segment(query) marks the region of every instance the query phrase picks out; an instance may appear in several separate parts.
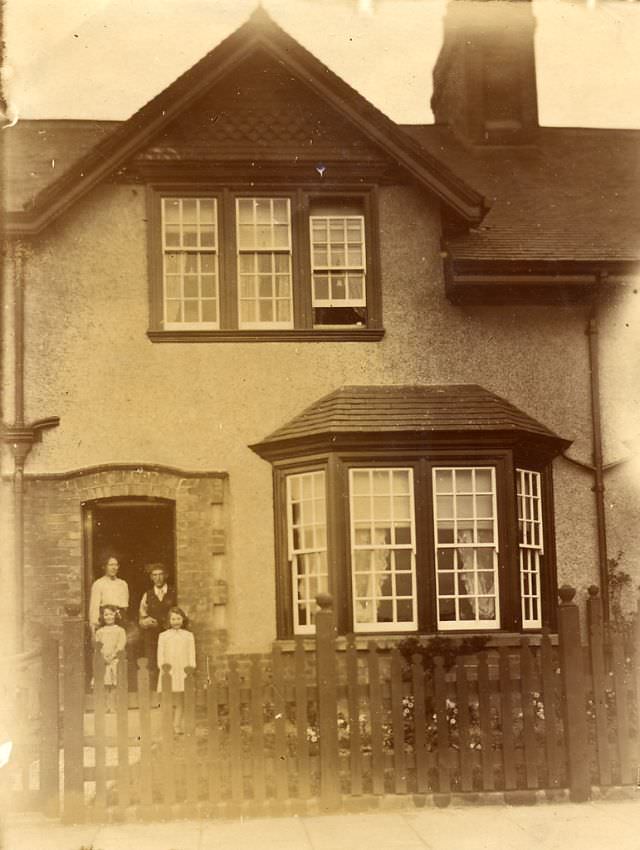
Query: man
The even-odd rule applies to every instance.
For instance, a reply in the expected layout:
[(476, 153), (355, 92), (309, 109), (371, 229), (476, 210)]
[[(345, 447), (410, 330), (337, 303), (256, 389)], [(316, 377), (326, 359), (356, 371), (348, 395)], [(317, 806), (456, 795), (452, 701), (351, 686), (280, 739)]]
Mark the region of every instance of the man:
[(104, 567), (104, 575), (92, 583), (89, 607), (89, 621), (93, 634), (101, 624), (100, 619), (103, 607), (107, 605), (114, 605), (118, 610), (118, 620), (120, 625), (125, 625), (127, 612), (129, 605), (129, 589), (127, 583), (123, 580), (118, 578), (119, 563), (117, 557), (109, 556)]
[(144, 650), (144, 655), (148, 660), (148, 666), (150, 674), (150, 685), (153, 689), (156, 684), (158, 671), (157, 664), (157, 648), (159, 635), (161, 631), (167, 628), (168, 613), (171, 608), (177, 605), (176, 591), (167, 584), (167, 573), (163, 564), (155, 563), (146, 567), (153, 585), (142, 595), (139, 611), (139, 622), (142, 632)]

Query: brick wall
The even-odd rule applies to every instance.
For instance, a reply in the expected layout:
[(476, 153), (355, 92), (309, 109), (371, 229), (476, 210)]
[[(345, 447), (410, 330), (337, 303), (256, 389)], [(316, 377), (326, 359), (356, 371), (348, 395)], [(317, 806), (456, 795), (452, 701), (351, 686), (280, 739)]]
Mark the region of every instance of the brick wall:
[(227, 480), (224, 473), (210, 473), (181, 475), (179, 471), (134, 466), (125, 468), (104, 468), (62, 476), (56, 475), (28, 478), (25, 482), (25, 607), (27, 619), (60, 637), (65, 605), (84, 603), (83, 505), (96, 500), (121, 497), (139, 497), (165, 499), (174, 502), (176, 514), (176, 569), (180, 592), (180, 603), (189, 614), (196, 639), (199, 659), (225, 651), (227, 643), (226, 615), (227, 585), (225, 550), (225, 495)]

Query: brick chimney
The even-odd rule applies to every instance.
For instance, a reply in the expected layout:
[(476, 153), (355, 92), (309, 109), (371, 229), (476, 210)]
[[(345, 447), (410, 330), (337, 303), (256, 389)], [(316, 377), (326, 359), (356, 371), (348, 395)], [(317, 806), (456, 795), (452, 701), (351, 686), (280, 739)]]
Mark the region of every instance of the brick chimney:
[(433, 72), (434, 85), (431, 103), (436, 123), (449, 125), (463, 139), (474, 144), (511, 145), (530, 142), (538, 123), (534, 46), (535, 21), (530, 0), (449, 0), (444, 20), (444, 41)]

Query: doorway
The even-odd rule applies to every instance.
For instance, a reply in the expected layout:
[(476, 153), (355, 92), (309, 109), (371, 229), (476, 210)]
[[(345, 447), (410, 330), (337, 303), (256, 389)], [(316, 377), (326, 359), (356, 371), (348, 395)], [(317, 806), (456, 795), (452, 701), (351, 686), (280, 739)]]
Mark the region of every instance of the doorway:
[(146, 569), (147, 564), (161, 562), (166, 566), (172, 586), (177, 587), (175, 571), (175, 503), (170, 500), (145, 498), (114, 498), (85, 503), (84, 509), (85, 587), (84, 597), (85, 613), (88, 617), (89, 598), (92, 582), (103, 575), (103, 566), (109, 556), (116, 556), (120, 564), (118, 575), (129, 585), (129, 619), (136, 621), (141, 597), (150, 585)]

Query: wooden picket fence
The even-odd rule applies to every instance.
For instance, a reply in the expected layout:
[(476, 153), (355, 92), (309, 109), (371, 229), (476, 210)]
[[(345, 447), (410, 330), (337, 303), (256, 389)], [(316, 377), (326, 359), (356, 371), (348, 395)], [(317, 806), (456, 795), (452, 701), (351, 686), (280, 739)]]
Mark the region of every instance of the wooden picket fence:
[(407, 659), (396, 649), (380, 648), (375, 640), (336, 639), (332, 612), (326, 600), (318, 614), (315, 640), (298, 639), (292, 652), (275, 645), (270, 655), (226, 656), (210, 667), (206, 679), (188, 669), (184, 697), (184, 734), (174, 734), (169, 671), (163, 671), (161, 693), (150, 690), (146, 661), (138, 661), (136, 694), (128, 693), (125, 655), (121, 656), (112, 712), (103, 683), (103, 661), (96, 654), (94, 694), (85, 696), (77, 649), (81, 620), (71, 617), (65, 624), (65, 647), (76, 659), (65, 666), (64, 816), (67, 821), (136, 817), (141, 819), (335, 810), (341, 806), (366, 807), (386, 795), (434, 795), (436, 802), (445, 803), (455, 794), (490, 792), (521, 794), (568, 791), (573, 800), (588, 800), (592, 786), (633, 785), (638, 781), (638, 621), (627, 631), (604, 630), (598, 593), (591, 593), (588, 604), (588, 641), (582, 646), (578, 613), (571, 589), (562, 588), (557, 645), (546, 633), (535, 644), (524, 636), (517, 647), (505, 646), (458, 658), (448, 670), (440, 658), (427, 668), (419, 654)]

